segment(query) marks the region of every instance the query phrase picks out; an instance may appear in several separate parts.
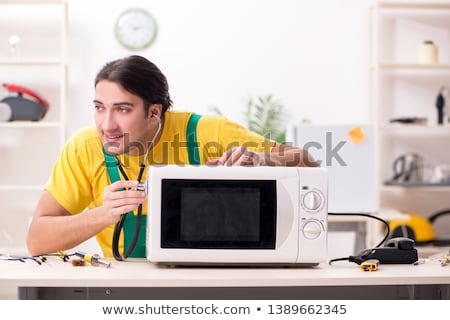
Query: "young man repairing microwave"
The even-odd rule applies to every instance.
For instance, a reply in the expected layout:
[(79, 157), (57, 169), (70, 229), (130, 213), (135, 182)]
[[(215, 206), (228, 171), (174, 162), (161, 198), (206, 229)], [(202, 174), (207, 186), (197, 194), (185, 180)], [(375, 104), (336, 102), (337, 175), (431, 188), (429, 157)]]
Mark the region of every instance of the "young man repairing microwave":
[[(156, 65), (141, 56), (130, 56), (107, 63), (98, 73), (95, 80), (94, 116), (96, 125), (81, 129), (70, 138), (55, 163), (50, 177), (37, 204), (27, 235), (27, 246), (31, 255), (38, 255), (72, 248), (95, 235), (105, 257), (112, 256), (113, 235), (115, 226), (128, 212), (135, 211), (142, 205), (142, 213), (146, 215), (146, 195), (137, 188), (139, 180), (146, 179), (145, 167), (154, 164), (189, 164), (195, 161), (200, 164), (219, 165), (307, 166), (319, 166), (305, 150), (277, 143), (252, 132), (222, 116), (199, 116), (189, 112), (173, 111), (166, 78)], [(140, 232), (136, 247), (130, 257), (145, 257), (145, 230)], [(192, 144), (186, 134), (188, 128), (193, 133), (198, 154), (192, 158)], [(119, 167), (120, 174), (115, 182), (109, 169)], [(119, 250), (123, 253), (125, 237), (122, 232), (119, 237)], [(129, 227), (124, 226), (125, 236)]]

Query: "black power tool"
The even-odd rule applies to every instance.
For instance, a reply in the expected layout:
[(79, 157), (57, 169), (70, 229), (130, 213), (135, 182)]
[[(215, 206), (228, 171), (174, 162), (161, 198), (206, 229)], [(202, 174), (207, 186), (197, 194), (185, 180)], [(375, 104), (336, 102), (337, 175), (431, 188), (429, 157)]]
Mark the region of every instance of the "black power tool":
[(374, 248), (370, 249), (366, 249), (362, 251), (356, 256), (350, 256), (349, 261), (354, 262), (360, 264), (365, 261), (374, 259), (379, 261), (382, 264), (410, 264), (415, 263), (418, 259), (418, 253), (414, 246), (414, 240), (408, 238), (400, 237), (390, 239), (383, 247)]

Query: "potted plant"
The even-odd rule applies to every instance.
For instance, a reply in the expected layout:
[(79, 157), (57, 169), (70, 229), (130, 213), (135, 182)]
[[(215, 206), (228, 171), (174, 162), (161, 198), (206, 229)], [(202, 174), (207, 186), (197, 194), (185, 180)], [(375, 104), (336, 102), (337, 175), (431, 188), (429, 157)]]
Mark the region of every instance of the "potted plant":
[[(274, 99), (273, 95), (269, 94), (270, 95), (257, 96), (256, 99), (250, 98), (248, 99), (244, 113), (244, 125), (250, 130), (280, 143), (284, 143), (285, 141), (286, 130), (285, 125), (286, 115), (283, 104), (278, 100)], [(211, 110), (217, 114), (223, 114), (218, 107), (212, 107)]]

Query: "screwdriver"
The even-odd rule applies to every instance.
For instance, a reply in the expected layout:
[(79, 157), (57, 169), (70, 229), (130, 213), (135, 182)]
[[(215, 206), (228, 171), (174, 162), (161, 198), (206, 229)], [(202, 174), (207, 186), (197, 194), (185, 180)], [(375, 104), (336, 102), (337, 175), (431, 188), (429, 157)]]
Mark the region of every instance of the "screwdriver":
[(87, 254), (83, 252), (78, 251), (74, 253), (76, 254), (75, 255), (81, 258), (85, 261), (89, 263), (94, 266), (98, 266), (101, 265), (106, 267), (107, 268), (111, 267), (111, 263), (107, 261), (102, 259), (99, 254)]

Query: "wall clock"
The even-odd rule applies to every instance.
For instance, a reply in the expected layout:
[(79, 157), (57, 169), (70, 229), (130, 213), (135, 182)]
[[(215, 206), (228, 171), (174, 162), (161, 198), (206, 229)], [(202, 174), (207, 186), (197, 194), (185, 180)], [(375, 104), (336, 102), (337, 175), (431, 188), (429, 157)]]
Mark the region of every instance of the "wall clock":
[(148, 48), (153, 42), (157, 33), (157, 23), (153, 16), (147, 11), (141, 8), (131, 8), (124, 11), (118, 18), (115, 24), (115, 36), (119, 43), (125, 48), (134, 51), (142, 50)]

